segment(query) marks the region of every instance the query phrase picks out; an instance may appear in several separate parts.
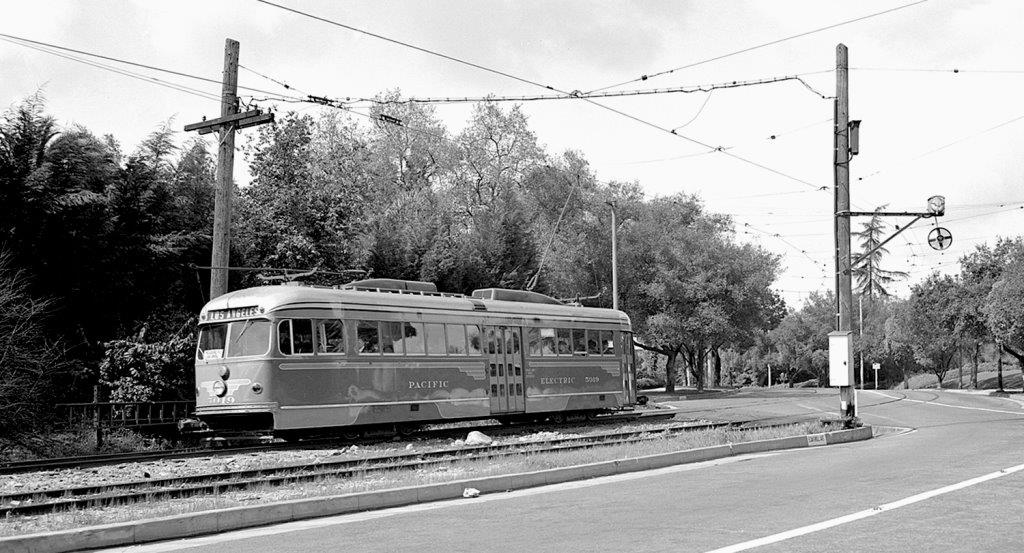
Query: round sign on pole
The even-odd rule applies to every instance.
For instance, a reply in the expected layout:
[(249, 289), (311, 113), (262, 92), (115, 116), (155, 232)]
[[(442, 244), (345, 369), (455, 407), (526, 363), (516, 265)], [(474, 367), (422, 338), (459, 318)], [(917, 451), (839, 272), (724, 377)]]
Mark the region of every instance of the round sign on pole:
[(945, 227), (937, 227), (929, 232), (928, 238), (928, 242), (931, 247), (936, 250), (946, 250), (952, 243), (952, 235)]

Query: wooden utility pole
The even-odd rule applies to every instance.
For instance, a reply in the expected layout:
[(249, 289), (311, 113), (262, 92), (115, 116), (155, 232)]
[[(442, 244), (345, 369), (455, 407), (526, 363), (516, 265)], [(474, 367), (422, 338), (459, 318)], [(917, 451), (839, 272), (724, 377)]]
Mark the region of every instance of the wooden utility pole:
[[(837, 323), (836, 331), (852, 331), (852, 283), (850, 247), (850, 214), (849, 165), (851, 157), (849, 137), (848, 51), (846, 45), (838, 44), (836, 50), (836, 92), (834, 142), (835, 213), (834, 222), (836, 250)], [(840, 417), (853, 418), (856, 413), (856, 399), (854, 385), (852, 359), (850, 359), (847, 368), (849, 377), (846, 385), (840, 385)]]
[(239, 50), (239, 42), (226, 38), (221, 101), (221, 116), (217, 119), (186, 125), (184, 131), (198, 131), (201, 135), (219, 131), (218, 160), (216, 174), (214, 219), (211, 263), (210, 300), (228, 292), (228, 274), (230, 246), (230, 233), (233, 187), (233, 171), (236, 130), (273, 121), (275, 115), (255, 110), (238, 113), (237, 89)]

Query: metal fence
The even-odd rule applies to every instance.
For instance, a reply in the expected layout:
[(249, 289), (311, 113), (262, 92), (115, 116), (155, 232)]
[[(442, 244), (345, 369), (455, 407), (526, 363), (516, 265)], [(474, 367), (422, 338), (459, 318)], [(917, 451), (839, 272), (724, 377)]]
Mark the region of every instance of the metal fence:
[(176, 425), (177, 421), (186, 417), (194, 411), (195, 401), (158, 401), (156, 402), (108, 402), (64, 403), (55, 405), (58, 420), (71, 426), (84, 423), (110, 428), (146, 428)]

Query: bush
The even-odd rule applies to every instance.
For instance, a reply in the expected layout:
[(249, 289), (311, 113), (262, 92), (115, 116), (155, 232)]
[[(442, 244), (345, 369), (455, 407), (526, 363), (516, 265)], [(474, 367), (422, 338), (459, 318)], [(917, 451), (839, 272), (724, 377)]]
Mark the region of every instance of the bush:
[(647, 377), (638, 377), (637, 382), (637, 389), (642, 390), (655, 388), (659, 388), (664, 386), (664, 379), (659, 380)]
[(135, 337), (107, 342), (105, 354), (100, 366), (100, 381), (110, 389), (110, 401), (126, 402), (189, 399), (193, 398), (193, 370), (195, 343), (191, 335), (181, 336), (150, 342), (145, 341), (145, 329)]

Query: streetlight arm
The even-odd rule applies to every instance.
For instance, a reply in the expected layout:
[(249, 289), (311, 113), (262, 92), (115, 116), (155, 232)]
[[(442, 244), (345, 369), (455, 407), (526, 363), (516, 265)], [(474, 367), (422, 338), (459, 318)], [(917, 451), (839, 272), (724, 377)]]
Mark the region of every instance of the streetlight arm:
[(917, 216), (910, 223), (901, 228), (898, 228), (897, 231), (880, 243), (878, 245), (862, 256), (855, 262), (850, 265), (848, 271), (852, 272), (852, 270), (870, 258), (871, 255), (896, 237), (905, 230), (909, 228), (920, 219), (931, 216), (923, 214), (914, 214)]

